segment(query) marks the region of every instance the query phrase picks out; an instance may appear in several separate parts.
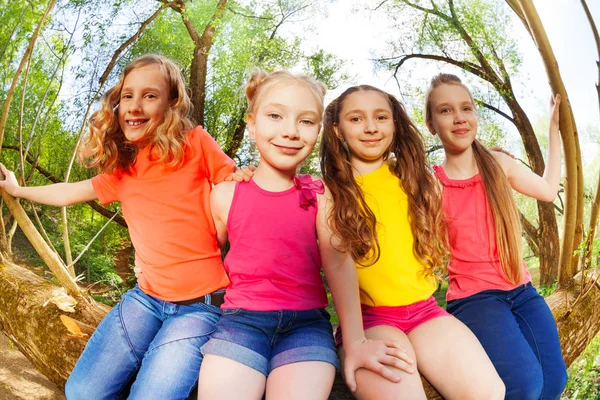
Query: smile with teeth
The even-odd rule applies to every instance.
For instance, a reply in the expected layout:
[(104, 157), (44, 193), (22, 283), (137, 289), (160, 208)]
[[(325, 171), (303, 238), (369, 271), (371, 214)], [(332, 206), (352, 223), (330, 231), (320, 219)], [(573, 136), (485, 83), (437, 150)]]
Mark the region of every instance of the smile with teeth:
[(128, 120), (127, 123), (130, 126), (134, 126), (132, 127), (138, 126), (143, 124), (148, 121), (146, 120)]

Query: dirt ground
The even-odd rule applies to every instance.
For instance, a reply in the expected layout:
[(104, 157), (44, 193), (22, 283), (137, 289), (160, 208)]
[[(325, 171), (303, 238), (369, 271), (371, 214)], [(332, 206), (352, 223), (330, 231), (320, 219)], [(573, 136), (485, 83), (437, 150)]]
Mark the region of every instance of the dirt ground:
[(15, 347), (5, 335), (0, 332), (0, 400), (64, 400), (65, 398), (60, 390), (33, 367), (29, 361)]

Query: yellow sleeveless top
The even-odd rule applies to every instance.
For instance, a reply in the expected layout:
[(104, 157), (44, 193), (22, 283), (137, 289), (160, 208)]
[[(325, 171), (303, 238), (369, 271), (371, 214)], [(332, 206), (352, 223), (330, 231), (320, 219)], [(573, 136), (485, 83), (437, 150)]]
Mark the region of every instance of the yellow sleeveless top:
[(424, 274), (424, 266), (415, 256), (413, 252), (413, 237), (408, 218), (408, 200), (406, 194), (400, 185), (400, 181), (390, 170), (386, 162), (382, 167), (377, 170), (367, 174), (355, 177), (356, 181), (363, 191), (366, 202), (375, 215), (378, 222), (377, 231), (380, 248), (380, 258), (375, 264), (365, 267), (357, 264), (361, 303), (370, 306), (404, 306), (429, 298), (438, 287), (434, 277), (426, 278)]

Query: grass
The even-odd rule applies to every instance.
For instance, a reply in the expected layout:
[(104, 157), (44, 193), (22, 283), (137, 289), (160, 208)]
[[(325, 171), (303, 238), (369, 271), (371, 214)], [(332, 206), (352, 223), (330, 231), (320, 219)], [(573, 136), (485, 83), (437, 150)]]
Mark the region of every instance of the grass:
[(568, 380), (566, 389), (561, 398), (563, 400), (600, 400), (600, 333), (592, 340), (586, 349), (574, 363), (568, 368)]

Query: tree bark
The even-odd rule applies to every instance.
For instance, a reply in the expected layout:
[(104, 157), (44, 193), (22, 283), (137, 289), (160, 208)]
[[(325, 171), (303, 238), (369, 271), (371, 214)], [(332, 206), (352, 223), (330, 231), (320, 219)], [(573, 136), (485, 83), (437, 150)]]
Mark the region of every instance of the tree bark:
[(568, 287), (570, 281), (576, 272), (577, 256), (574, 256), (574, 251), (582, 240), (583, 230), (583, 176), (577, 129), (564, 84), (562, 80), (556, 59), (536, 9), (531, 0), (519, 0), (520, 7), (527, 23), (527, 27), (539, 51), (546, 69), (553, 93), (559, 93), (563, 99), (560, 109), (560, 129), (565, 156), (566, 175), (565, 195), (566, 199), (563, 238), (563, 244), (560, 258), (559, 271), (559, 287)]
[[(170, 6), (173, 10), (181, 14), (182, 20), (194, 44), (194, 50), (190, 73), (190, 78), (191, 100), (193, 106), (192, 116), (196, 123), (202, 125), (204, 124), (204, 115), (208, 58), (210, 50), (212, 46), (215, 30), (215, 24), (221, 17), (225, 9), (227, 0), (219, 0), (214, 13), (205, 28), (202, 35), (199, 35), (186, 13), (185, 4), (183, 0), (178, 0), (173, 2)], [(165, 4), (167, 0), (162, 0)]]
[(32, 363), (35, 367), (54, 383), (62, 387), (85, 345), (87, 338), (75, 338), (61, 322), (60, 315), (66, 315), (80, 322), (82, 327), (89, 326), (95, 327), (107, 312), (109, 308), (86, 297), (76, 297), (77, 304), (73, 313), (62, 311), (52, 300), (60, 301), (64, 297), (60, 295), (62, 289), (50, 283), (24, 268), (9, 262), (2, 262), (0, 266), (0, 328)]

